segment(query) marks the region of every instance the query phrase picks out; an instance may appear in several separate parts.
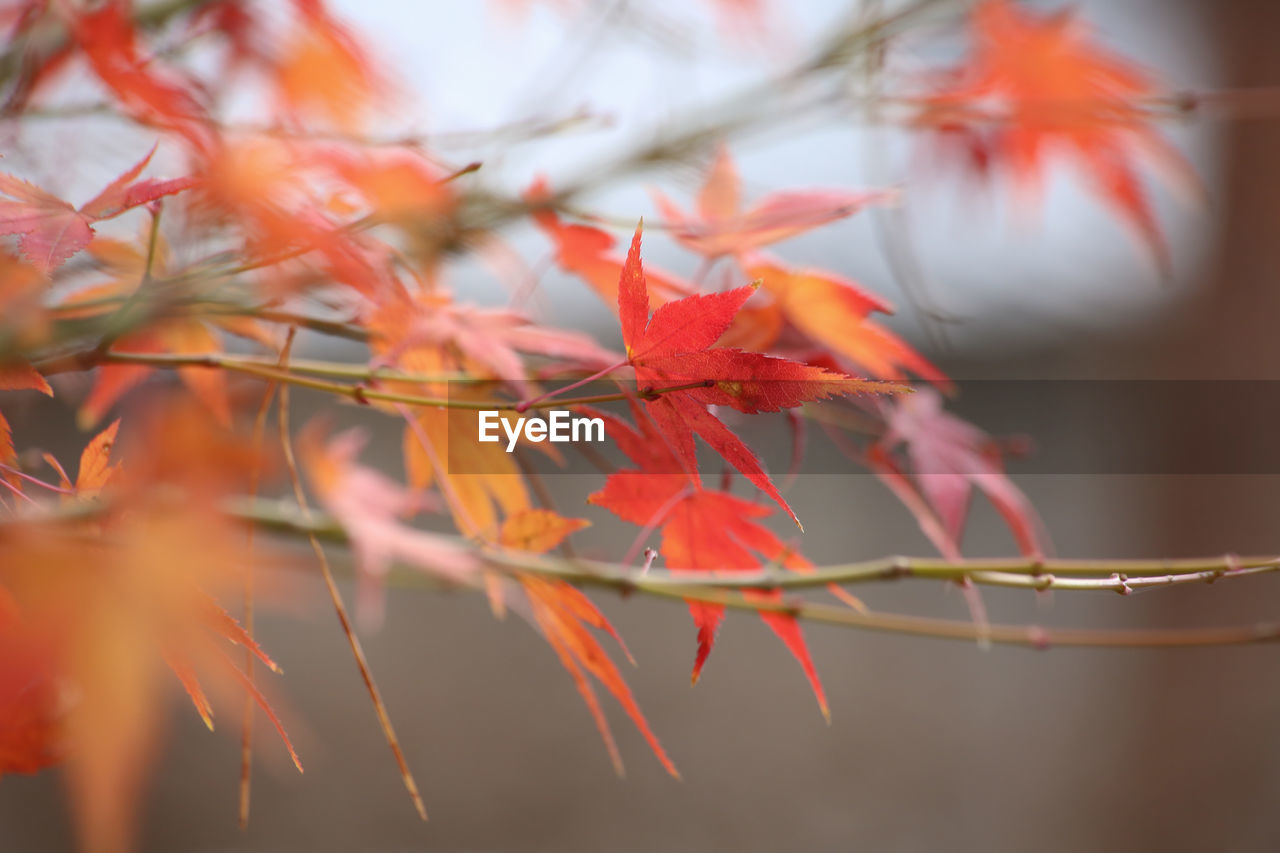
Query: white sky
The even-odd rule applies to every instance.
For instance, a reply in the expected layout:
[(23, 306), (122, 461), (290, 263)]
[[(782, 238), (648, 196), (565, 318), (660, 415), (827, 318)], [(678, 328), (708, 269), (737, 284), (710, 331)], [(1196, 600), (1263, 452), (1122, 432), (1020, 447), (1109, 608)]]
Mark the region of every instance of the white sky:
[[(514, 191), (540, 171), (555, 181), (708, 100), (783, 67), (850, 6), (845, 1), (772, 2), (777, 33), (763, 40), (726, 37), (717, 31), (710, 2), (631, 2), (646, 27), (621, 30), (597, 24), (610, 2), (585, 3), (586, 12), (566, 15), (534, 3), (521, 21), (503, 17), (503, 3), (456, 0), (422, 3), (405, 0), (336, 0), (338, 9), (372, 38), (426, 108), (416, 126), (433, 132), (491, 127), (521, 116), (559, 117), (583, 108), (612, 117), (613, 127), (566, 135), (490, 155), (479, 178)], [(1175, 256), (1176, 279), (1171, 287), (1160, 282), (1143, 248), (1110, 211), (1100, 204), (1070, 165), (1054, 170), (1044, 209), (1038, 219), (1010, 211), (1006, 186), (987, 192), (948, 173), (906, 168), (871, 169), (876, 158), (907, 166), (912, 143), (899, 132), (860, 128), (849, 121), (811, 124), (732, 146), (750, 195), (772, 188), (811, 186), (863, 187), (904, 182), (912, 194), (911, 235), (928, 272), (930, 292), (941, 307), (965, 320), (948, 333), (953, 346), (979, 346), (996, 339), (1004, 345), (1047, 335), (1071, 335), (1109, 323), (1126, 323), (1168, 305), (1193, 280), (1210, 238), (1210, 211), (1174, 199), (1152, 179), (1149, 183)], [(1189, 4), (1154, 0), (1079, 3), (1106, 42), (1148, 66), (1175, 88), (1203, 88), (1216, 82), (1214, 58)], [(870, 218), (862, 214), (775, 247), (785, 259), (833, 269), (890, 296), (901, 308), (895, 326), (913, 336), (920, 330), (913, 311), (885, 266)], [(625, 219), (656, 214), (645, 188), (657, 184), (685, 202), (701, 177), (686, 169), (654, 173), (593, 197), (585, 207)], [(583, 290), (553, 274), (543, 284), (557, 323), (608, 322), (605, 308), (579, 297)], [(1212, 126), (1170, 127), (1170, 136), (1198, 168), (1212, 194), (1217, 167)], [(698, 259), (652, 238), (646, 252), (662, 266), (692, 275)], [(516, 231), (514, 241), (530, 260), (545, 252), (545, 240)], [(896, 59), (903, 69), (927, 68), (934, 61), (909, 48)], [(497, 299), (501, 290), (469, 277), (454, 282), (457, 290), (479, 289)], [(464, 163), (473, 152), (449, 151)]]
[[(523, 21), (504, 16), (499, 0), (331, 0), (341, 15), (374, 46), (381, 63), (396, 72), (415, 107), (396, 117), (396, 125), (433, 133), (491, 128), (522, 118), (562, 118), (583, 109), (611, 120), (528, 144), (480, 149), (442, 146), (438, 152), (460, 163), (482, 158), (485, 167), (469, 179), (517, 193), (541, 172), (554, 183), (674, 122), (707, 102), (786, 67), (852, 6), (852, 0), (772, 0), (773, 25), (764, 38), (726, 36), (717, 28), (711, 0), (560, 0), (579, 13), (556, 12), (554, 2), (530, 0)], [(1161, 283), (1143, 248), (1070, 166), (1054, 169), (1040, 216), (1010, 211), (1011, 187), (997, 185), (988, 191), (946, 169), (921, 169), (918, 144), (895, 129), (872, 129), (852, 118), (791, 125), (732, 145), (748, 198), (777, 188), (906, 186), (910, 237), (926, 270), (931, 300), (962, 322), (948, 327), (949, 346), (963, 349), (1017, 346), (1040, 338), (1098, 333), (1104, 326), (1132, 323), (1168, 307), (1187, 291), (1212, 240), (1212, 209), (1178, 202), (1152, 180), (1148, 181), (1175, 257), (1175, 282)], [(1192, 3), (1163, 0), (1087, 0), (1080, 5), (1105, 42), (1149, 67), (1176, 89), (1210, 88), (1218, 82), (1215, 61)], [(26, 130), (6, 152), (6, 167), (78, 202), (135, 160), (150, 142), (88, 121), (73, 135), (62, 122)], [(777, 245), (772, 251), (792, 263), (827, 268), (886, 295), (900, 307), (890, 324), (925, 347), (919, 316), (890, 273), (871, 216), (865, 212)], [(581, 206), (626, 221), (657, 214), (646, 189), (657, 185), (685, 204), (702, 179), (690, 168), (672, 168), (616, 185), (583, 201)], [(609, 310), (580, 283), (553, 270), (543, 278), (539, 306), (556, 325), (593, 327), (606, 337), (617, 328)], [(1170, 136), (1198, 169), (1212, 199), (1218, 170), (1215, 126), (1202, 123), (1168, 128)], [(449, 280), (459, 295), (484, 301), (504, 300), (507, 292), (484, 266), (463, 263)], [(653, 231), (645, 242), (648, 260), (691, 277), (700, 261)], [(917, 39), (894, 54), (894, 67), (905, 72), (924, 71), (955, 59)], [(529, 226), (505, 234), (529, 264), (547, 256), (549, 243)], [(601, 26), (606, 11), (631, 9), (629, 27)]]

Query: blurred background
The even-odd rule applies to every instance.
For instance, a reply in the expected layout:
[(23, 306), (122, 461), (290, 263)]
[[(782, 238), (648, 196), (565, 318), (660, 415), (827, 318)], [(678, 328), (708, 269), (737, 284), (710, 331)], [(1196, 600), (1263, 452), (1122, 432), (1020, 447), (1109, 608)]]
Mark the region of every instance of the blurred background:
[[(250, 831), (235, 828), (239, 751), (232, 723), (210, 736), (187, 705), (177, 702), (144, 815), (145, 850), (734, 851), (823, 850), (1273, 850), (1280, 846), (1280, 740), (1272, 735), (1280, 704), (1280, 659), (1272, 647), (1158, 651), (1023, 651), (807, 626), (806, 633), (833, 708), (827, 727), (790, 655), (755, 617), (730, 615), (698, 687), (688, 687), (694, 631), (681, 605), (595, 595), (641, 664), (625, 676), (685, 781), (671, 781), (615, 707), (609, 707), (629, 773), (616, 780), (583, 704), (551, 650), (521, 621), (495, 622), (480, 597), (396, 589), (382, 631), (365, 636), (366, 650), (433, 819), (424, 827), (413, 813), (318, 580), (290, 577), (288, 609), (259, 617), (260, 640), (287, 673), (275, 692), (308, 770), (299, 778), (268, 736), (262, 736)], [(1280, 139), (1274, 121), (1197, 122), (1168, 130), (1204, 180), (1207, 201), (1187, 205), (1155, 189), (1158, 213), (1174, 248), (1174, 277), (1165, 281), (1069, 167), (1056, 170), (1041, 216), (1030, 222), (1007, 204), (1009, 192), (930, 172), (907, 134), (842, 116), (785, 125), (733, 144), (749, 197), (781, 187), (908, 185), (907, 234), (922, 264), (929, 302), (949, 319), (933, 325), (891, 267), (873, 216), (863, 214), (784, 244), (785, 257), (857, 279), (901, 306), (891, 324), (957, 379), (1277, 379), (1280, 251)], [(414, 126), (449, 134), (524, 118), (598, 117), (530, 145), (455, 152), (486, 163), (476, 178), (513, 192), (542, 172), (554, 178), (723, 92), (782, 67), (848, 9), (845, 2), (772, 3), (764, 31), (726, 32), (711, 3), (502, 4), (398, 2), (337, 4), (426, 107)], [(1039, 510), (1062, 557), (1135, 557), (1274, 552), (1280, 477), (1269, 475), (1102, 474), (1084, 458), (1078, 468), (1016, 476)], [(1270, 86), (1280, 79), (1280, 5), (1247, 1), (1129, 0), (1082, 4), (1104, 42), (1150, 66), (1174, 89)], [(1120, 595), (984, 592), (992, 621), (1081, 626), (1196, 626), (1270, 619), (1280, 578)], [(1242, 469), (1274, 440), (1272, 422), (1222, 407), (1171, 405), (1134, 412), (1018, 410), (1016, 429), (1050, 445), (1063, 430), (1147, 436), (1175, 473), (1209, 447)], [(818, 565), (899, 553), (930, 554), (912, 518), (871, 476), (802, 474), (787, 496), (806, 526), (805, 554)], [(57, 772), (0, 783), (0, 847), (14, 851), (71, 849)], [(550, 271), (537, 294), (543, 316), (613, 339), (616, 321), (579, 283)], [(645, 187), (657, 185), (684, 201), (702, 179), (694, 165), (630, 180), (590, 197), (590, 209), (629, 220), (653, 211)], [(966, 618), (959, 590), (906, 581), (857, 590), (872, 608)], [(15, 435), (70, 449), (82, 442), (61, 403), (43, 402), (13, 416)], [(1013, 543), (989, 507), (978, 501), (965, 547), (969, 555), (1013, 554)], [(591, 507), (581, 512), (597, 524), (580, 535), (582, 553), (616, 556), (634, 534)], [(892, 60), (906, 74), (944, 61), (956, 44), (907, 40)], [(366, 459), (398, 469), (399, 431), (390, 420), (367, 420), (375, 435)], [(482, 269), (461, 268), (450, 283), (459, 294), (496, 302), (506, 294)], [(690, 275), (696, 262), (666, 241), (651, 241), (646, 259)], [(566, 513), (597, 483), (567, 475), (548, 479)], [(539, 235), (517, 228), (508, 236), (526, 259), (547, 251)], [(66, 181), (98, 179), (77, 164)]]

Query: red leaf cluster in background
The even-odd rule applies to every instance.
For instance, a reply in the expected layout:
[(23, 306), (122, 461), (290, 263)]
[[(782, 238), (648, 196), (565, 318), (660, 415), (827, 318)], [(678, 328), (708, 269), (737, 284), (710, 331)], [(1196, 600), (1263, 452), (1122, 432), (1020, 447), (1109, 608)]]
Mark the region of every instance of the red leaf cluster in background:
[(1053, 158), (1069, 157), (1077, 161), (1096, 186), (1097, 192), (1143, 239), (1162, 270), (1169, 267), (1168, 247), (1137, 172), (1139, 161), (1181, 184), (1195, 181), (1188, 164), (1152, 125), (1151, 102), (1162, 92), (1153, 79), (1135, 64), (1099, 46), (1071, 9), (1042, 14), (1025, 9), (1011, 0), (983, 0), (972, 13), (970, 54), (964, 65), (941, 75), (937, 92), (928, 97), (917, 121), (963, 140), (972, 164), (983, 173), (1005, 168), (1024, 189), (1035, 189), (1043, 182), (1047, 165)]

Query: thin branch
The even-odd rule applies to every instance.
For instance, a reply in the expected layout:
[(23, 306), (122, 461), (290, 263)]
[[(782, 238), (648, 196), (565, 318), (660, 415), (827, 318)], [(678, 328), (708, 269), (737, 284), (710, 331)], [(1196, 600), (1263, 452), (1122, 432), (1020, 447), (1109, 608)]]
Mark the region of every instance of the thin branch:
[[(247, 692), (242, 709), (241, 758), (238, 817), (241, 830), (247, 829), (250, 814), (253, 742), (253, 727), (256, 704), (252, 695)], [(248, 557), (243, 584), (243, 627), (250, 639), (254, 639), (255, 595), (254, 527), (249, 527), (246, 544)], [(265, 440), (266, 422), (278, 384), (272, 383), (267, 386), (255, 417), (251, 445), (256, 456), (261, 454)], [(296, 336), (296, 328), (291, 326), (276, 363), (282, 367), (288, 362)], [(261, 474), (261, 459), (255, 458), (250, 474), (249, 493), (251, 500), (257, 497)], [(243, 674), (249, 683), (253, 684), (255, 655), (247, 648)]]
[[(463, 410), (517, 410), (520, 401), (497, 399), (474, 400), (434, 397), (383, 391), (366, 387), (362, 384), (346, 384), (301, 376), (290, 370), (280, 370), (262, 358), (215, 353), (142, 353), (110, 351), (99, 353), (94, 349), (35, 363), (36, 369), (46, 375), (73, 370), (84, 370), (101, 363), (138, 364), (159, 368), (198, 367), (227, 370), (268, 381), (282, 383), (347, 397), (359, 403), (374, 401)], [(707, 387), (712, 380), (701, 380), (664, 387), (646, 387), (637, 392), (625, 391), (561, 399), (555, 404), (563, 408), (626, 400), (636, 396), (648, 399), (669, 393)], [(414, 374), (397, 375), (380, 368), (364, 368), (363, 373), (354, 365), (345, 374), (371, 379), (395, 379), (418, 376)], [(438, 381), (440, 377), (409, 378), (404, 381)], [(327, 365), (311, 372), (326, 373), (335, 369)], [(886, 391), (904, 387), (882, 382)], [(547, 408), (540, 405), (529, 405), (530, 408)]]
[[(305, 314), (259, 305), (249, 305), (203, 299), (198, 297), (173, 299), (166, 297), (163, 303), (147, 307), (154, 311), (154, 316), (201, 318), (211, 316), (244, 316), (272, 323), (298, 326), (324, 335), (362, 342), (368, 341), (371, 335), (367, 330), (353, 323), (316, 317)], [(107, 308), (122, 304), (126, 297), (102, 297), (97, 299), (52, 306), (47, 309), (57, 324), (65, 326), (96, 319), (106, 314), (83, 317), (87, 310), (100, 307)], [(69, 318), (58, 316), (67, 313), (78, 315)], [(74, 365), (68, 365), (64, 370), (80, 369)], [(145, 321), (153, 317), (140, 315), (139, 319)]]
[[(862, 611), (797, 599), (760, 599), (743, 593), (762, 590), (796, 590), (834, 583), (847, 584), (915, 577), (1042, 589), (1115, 591), (1203, 582), (1280, 570), (1280, 556), (1236, 557), (1169, 560), (1080, 560), (976, 559), (951, 562), (936, 559), (896, 557), (826, 567), (799, 575), (772, 570), (747, 572), (645, 571), (618, 564), (486, 551), (481, 556), (495, 570), (554, 578), (581, 586), (592, 586), (661, 598), (721, 605), (731, 609), (785, 613), (803, 620), (889, 633), (1032, 647), (1179, 647), (1233, 645), (1280, 640), (1280, 623), (1185, 629), (1049, 629), (1034, 625), (976, 625), (971, 622)], [(317, 515), (301, 519), (294, 509), (265, 501), (230, 508), (235, 517), (276, 530), (346, 542), (345, 533), (334, 521)]]

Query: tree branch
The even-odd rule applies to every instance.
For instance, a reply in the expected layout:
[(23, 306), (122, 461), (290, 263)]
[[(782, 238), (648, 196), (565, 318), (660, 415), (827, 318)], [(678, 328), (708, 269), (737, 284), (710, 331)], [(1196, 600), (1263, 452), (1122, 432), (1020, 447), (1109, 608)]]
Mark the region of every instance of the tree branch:
[[(785, 613), (802, 620), (890, 633), (1041, 648), (1056, 646), (1136, 648), (1235, 645), (1280, 640), (1280, 623), (1268, 622), (1224, 627), (1157, 629), (1050, 629), (1034, 625), (977, 625), (971, 622), (856, 610), (799, 599), (763, 600), (743, 595), (744, 591), (774, 590), (795, 591), (818, 586), (895, 580), (911, 577), (1038, 589), (1130, 591), (1140, 588), (1211, 582), (1223, 577), (1250, 576), (1280, 570), (1280, 556), (1202, 558), (1171, 560), (1076, 560), (978, 559), (955, 561), (897, 556), (821, 568), (804, 574), (775, 571), (730, 572), (638, 570), (621, 564), (482, 550), (482, 557), (493, 570), (553, 578), (578, 585), (613, 589), (622, 593), (722, 605), (730, 609)], [(315, 536), (344, 544), (347, 536), (335, 520), (315, 512), (305, 519), (293, 507), (278, 502), (255, 501), (233, 504), (228, 511), (238, 519), (279, 532)]]
[[(483, 381), (475, 377), (439, 377), (329, 362), (309, 362), (303, 371), (282, 370), (269, 360), (258, 357), (210, 353), (170, 353), (98, 352), (96, 348), (35, 363), (36, 369), (46, 376), (71, 370), (84, 370), (100, 364), (131, 364), (162, 368), (195, 367), (226, 370), (273, 382), (278, 382), (344, 396), (362, 404), (372, 400), (412, 405), (467, 410), (518, 410), (521, 401), (500, 399), (472, 400), (425, 396), (382, 391), (359, 384), (347, 384), (302, 376), (299, 372), (346, 376), (370, 381), (385, 380), (430, 383), (464, 378), (473, 381)], [(634, 392), (623, 391), (555, 400), (557, 405), (564, 408), (625, 400), (634, 397), (649, 399), (663, 394), (708, 387), (714, 380), (700, 380), (663, 387), (645, 387)], [(907, 390), (905, 386), (860, 379), (861, 384), (882, 385), (887, 390)], [(526, 407), (538, 409), (547, 407), (535, 404)]]

